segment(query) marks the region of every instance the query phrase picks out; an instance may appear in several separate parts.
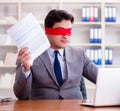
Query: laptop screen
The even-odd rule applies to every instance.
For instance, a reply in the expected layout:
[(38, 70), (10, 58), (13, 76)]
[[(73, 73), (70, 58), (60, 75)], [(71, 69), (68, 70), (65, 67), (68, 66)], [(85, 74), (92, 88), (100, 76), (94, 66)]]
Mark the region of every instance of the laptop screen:
[(96, 90), (95, 98), (94, 99), (95, 105), (104, 105), (102, 106), (111, 105), (120, 105), (120, 68), (99, 68), (98, 73), (97, 79)]

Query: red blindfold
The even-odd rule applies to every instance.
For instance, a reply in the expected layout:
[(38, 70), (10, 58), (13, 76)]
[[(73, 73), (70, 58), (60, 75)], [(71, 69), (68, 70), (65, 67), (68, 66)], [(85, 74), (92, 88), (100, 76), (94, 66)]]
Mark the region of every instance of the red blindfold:
[(61, 35), (65, 36), (66, 35), (71, 36), (71, 28), (46, 28), (45, 31), (46, 34), (51, 35)]

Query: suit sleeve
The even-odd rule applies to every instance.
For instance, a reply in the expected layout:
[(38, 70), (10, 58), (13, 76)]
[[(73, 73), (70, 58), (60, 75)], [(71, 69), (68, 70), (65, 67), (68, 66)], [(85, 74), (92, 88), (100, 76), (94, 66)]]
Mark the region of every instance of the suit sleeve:
[(84, 66), (83, 73), (84, 77), (91, 81), (91, 82), (96, 83), (97, 75), (98, 69), (97, 65), (92, 62), (85, 54), (86, 53), (83, 53), (84, 59)]
[(14, 91), (15, 94), (18, 99), (29, 99), (30, 91), (31, 93), (31, 88), (32, 76), (31, 71), (29, 77), (26, 78), (22, 70), (22, 68), (21, 64), (18, 64), (16, 69), (16, 73), (15, 82), (13, 87)]

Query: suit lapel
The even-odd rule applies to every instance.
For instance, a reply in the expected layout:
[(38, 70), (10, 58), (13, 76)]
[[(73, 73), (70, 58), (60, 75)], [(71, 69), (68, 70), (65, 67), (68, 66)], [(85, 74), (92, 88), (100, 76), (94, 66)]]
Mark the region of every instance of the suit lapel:
[(47, 51), (43, 52), (40, 56), (40, 57), (42, 61), (46, 67), (53, 80), (54, 80), (57, 85), (58, 85), (54, 72), (50, 59), (48, 55)]
[(72, 70), (72, 60), (74, 60), (70, 57), (72, 56), (70, 52), (71, 52), (69, 47), (68, 47), (66, 48), (65, 49), (65, 61), (66, 65), (67, 77), (62, 86), (64, 87), (65, 84), (67, 84), (67, 82), (70, 78), (72, 73), (71, 74)]
[[(73, 54), (69, 52), (71, 52), (69, 47), (65, 48), (65, 59), (66, 63), (67, 77), (62, 86), (60, 87), (64, 87), (65, 84), (67, 84), (67, 82), (70, 78), (73, 71), (72, 68), (72, 64), (73, 60), (72, 62), (73, 59), (71, 59), (72, 55)], [(50, 59), (48, 55), (47, 51), (43, 52), (40, 56), (40, 57), (42, 61), (46, 67), (48, 71), (52, 78), (59, 87), (59, 83), (58, 85), (54, 72), (53, 67), (52, 67)]]

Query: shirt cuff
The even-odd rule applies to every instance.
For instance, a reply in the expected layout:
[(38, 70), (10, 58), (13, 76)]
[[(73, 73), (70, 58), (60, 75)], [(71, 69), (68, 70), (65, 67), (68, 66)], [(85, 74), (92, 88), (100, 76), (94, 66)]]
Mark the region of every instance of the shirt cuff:
[(30, 74), (31, 71), (24, 72), (23, 68), (22, 71), (24, 75), (26, 77), (24, 78), (28, 78)]

